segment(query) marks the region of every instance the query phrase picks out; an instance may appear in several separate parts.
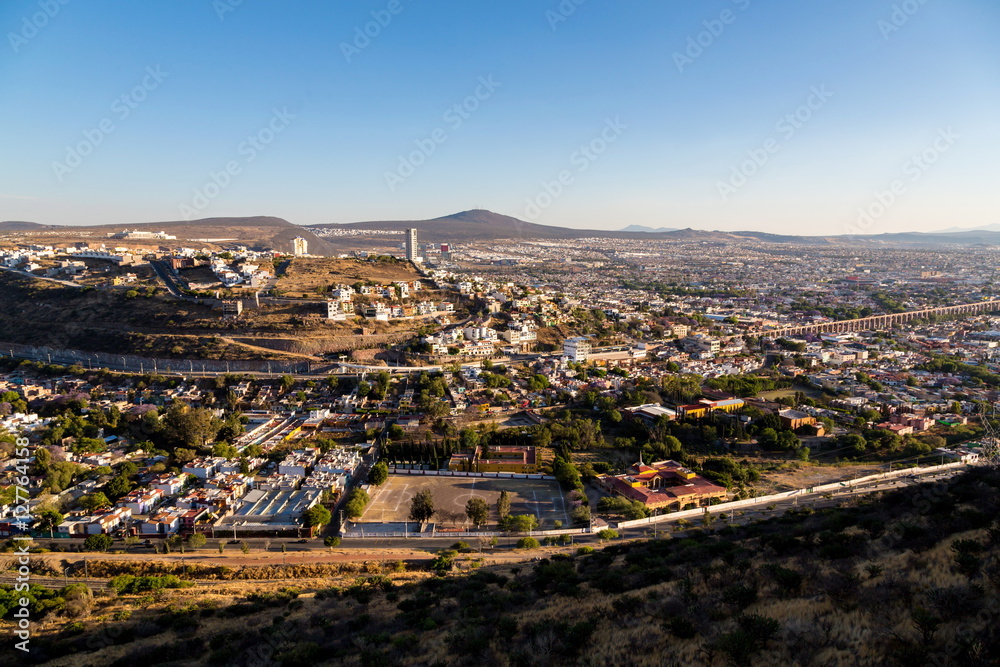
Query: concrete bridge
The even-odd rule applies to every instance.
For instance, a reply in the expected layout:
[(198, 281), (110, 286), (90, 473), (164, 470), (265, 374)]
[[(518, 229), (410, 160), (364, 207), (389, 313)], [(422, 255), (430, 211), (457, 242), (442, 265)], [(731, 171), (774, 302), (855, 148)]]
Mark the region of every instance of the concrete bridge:
[(884, 328), (933, 315), (975, 314), (1000, 310), (1000, 300), (988, 300), (975, 303), (925, 309), (853, 319), (780, 328), (755, 332), (762, 337), (775, 339), (788, 336), (807, 334), (832, 333), (862, 331)]

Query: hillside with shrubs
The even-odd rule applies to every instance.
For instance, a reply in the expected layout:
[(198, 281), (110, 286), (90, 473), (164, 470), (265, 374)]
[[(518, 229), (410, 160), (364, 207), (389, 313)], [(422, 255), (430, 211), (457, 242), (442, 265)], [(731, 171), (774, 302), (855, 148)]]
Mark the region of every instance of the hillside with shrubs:
[[(127, 666), (134, 665), (481, 665), (489, 666), (602, 665), (851, 665), (992, 665), (1000, 663), (1000, 575), (999, 472), (980, 467), (951, 479), (858, 498), (834, 508), (791, 510), (781, 517), (733, 526), (719, 518), (707, 525), (690, 525), (653, 539), (624, 542), (610, 530), (601, 545), (526, 550), (524, 562), (488, 565), (464, 543), (438, 554), (427, 571), (407, 571), (403, 564), (357, 571), (340, 578), (296, 580), (265, 590), (248, 581), (245, 591), (209, 594), (204, 586), (185, 587), (185, 577), (117, 577), (107, 590), (94, 595), (78, 584), (47, 593), (37, 590), (36, 618), (46, 619), (27, 664)], [(12, 593), (1, 600), (9, 620)]]

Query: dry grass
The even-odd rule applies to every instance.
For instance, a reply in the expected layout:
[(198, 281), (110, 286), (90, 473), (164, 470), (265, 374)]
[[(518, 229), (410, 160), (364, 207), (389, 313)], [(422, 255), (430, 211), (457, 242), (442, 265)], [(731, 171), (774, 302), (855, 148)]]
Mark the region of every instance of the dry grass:
[(382, 284), (399, 280), (408, 281), (419, 280), (420, 276), (410, 263), (375, 262), (349, 259), (315, 258), (295, 258), (290, 263), (284, 275), (278, 279), (277, 286), (285, 295), (317, 297), (316, 287), (328, 288), (339, 283), (350, 285), (360, 281), (368, 280)]
[[(613, 545), (586, 557), (551, 557), (536, 563), (480, 564), (468, 558), (460, 572), (439, 579), (424, 572), (389, 574), (395, 584), (389, 591), (326, 595), (330, 587), (348, 589), (361, 578), (387, 571), (384, 563), (328, 575), (303, 568), (295, 582), (301, 593), (297, 598), (279, 593), (284, 583), (252, 581), (219, 582), (151, 597), (97, 595), (83, 619), (87, 639), (104, 637), (115, 624), (99, 620), (132, 608), (133, 618), (116, 624), (144, 637), (67, 653), (52, 664), (155, 664), (169, 653), (197, 656), (200, 663), (246, 664), (249, 652), (266, 645), (282, 664), (519, 666), (524, 665), (838, 665), (995, 664), (1000, 651), (997, 623), (1000, 575), (995, 515), (1000, 503), (1000, 474), (961, 479), (948, 491), (935, 487), (894, 492), (878, 502), (790, 516), (715, 534), (695, 533), (666, 540)], [(737, 633), (743, 613), (774, 620), (774, 636), (753, 643), (751, 635)], [(70, 616), (54, 614), (39, 627), (39, 635), (68, 650), (74, 646), (63, 630)], [(978, 571), (959, 572), (953, 546), (974, 539), (980, 546)], [(978, 662), (968, 660), (962, 636), (978, 640)], [(923, 609), (936, 624), (924, 637), (919, 630)], [(733, 651), (753, 644), (745, 656)]]

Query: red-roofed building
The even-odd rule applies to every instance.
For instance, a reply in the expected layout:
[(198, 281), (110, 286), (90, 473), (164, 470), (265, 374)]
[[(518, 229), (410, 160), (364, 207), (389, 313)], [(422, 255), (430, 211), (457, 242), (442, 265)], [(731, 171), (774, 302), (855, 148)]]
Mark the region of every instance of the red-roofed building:
[(713, 483), (671, 460), (652, 463), (648, 465), (640, 462), (630, 468), (625, 475), (602, 475), (597, 478), (599, 483), (611, 493), (641, 502), (651, 509), (664, 508), (671, 510), (679, 510), (690, 504), (697, 506), (706, 506), (714, 499), (725, 500), (728, 492), (726, 488)]

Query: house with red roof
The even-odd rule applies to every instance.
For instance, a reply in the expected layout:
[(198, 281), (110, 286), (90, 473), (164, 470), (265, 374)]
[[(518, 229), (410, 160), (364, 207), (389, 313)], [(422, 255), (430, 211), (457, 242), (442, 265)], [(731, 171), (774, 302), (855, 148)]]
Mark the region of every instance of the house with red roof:
[(673, 460), (644, 464), (641, 460), (622, 475), (602, 475), (597, 478), (598, 483), (610, 493), (641, 502), (651, 509), (664, 508), (671, 511), (679, 510), (689, 505), (699, 507), (709, 505), (714, 498), (724, 502), (728, 492), (726, 488), (711, 482)]

